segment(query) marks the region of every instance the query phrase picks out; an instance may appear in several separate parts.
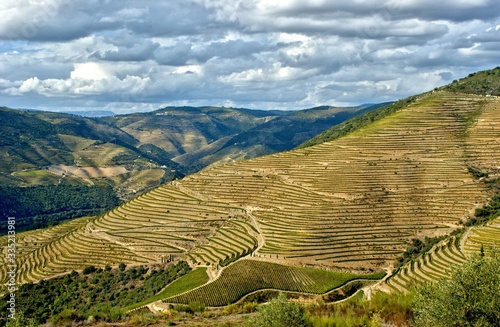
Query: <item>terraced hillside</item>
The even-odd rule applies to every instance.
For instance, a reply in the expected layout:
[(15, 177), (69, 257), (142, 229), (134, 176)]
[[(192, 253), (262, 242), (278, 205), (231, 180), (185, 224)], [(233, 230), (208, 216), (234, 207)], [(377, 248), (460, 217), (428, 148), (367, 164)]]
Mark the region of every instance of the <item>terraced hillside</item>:
[[(342, 268), (381, 267), (386, 265), (400, 253), (409, 238), (444, 234), (451, 230), (478, 205), (484, 202), (489, 196), (487, 189), (468, 172), (468, 166), (483, 163), (481, 155), (472, 151), (467, 145), (468, 129), (483, 111), (499, 113), (495, 110), (496, 100), (487, 105), (481, 97), (463, 96), (443, 92), (424, 96), (411, 106), (336, 141), (316, 146), (210, 170), (184, 179), (181, 186), (213, 200), (221, 201), (245, 208), (250, 221), (256, 221), (264, 241), (257, 254), (268, 259), (285, 261), (290, 263)], [(493, 160), (499, 154), (485, 149)]]
[[(20, 233), (16, 234), (17, 251), (16, 255), (17, 275), (17, 282), (21, 284), (51, 277), (73, 270), (80, 270), (89, 265), (103, 266), (107, 265), (117, 265), (122, 262), (127, 263), (143, 263), (150, 262), (150, 259), (136, 255), (125, 247), (85, 233), (85, 226), (89, 223), (89, 218), (82, 218), (50, 228)], [(0, 242), (4, 248), (7, 243), (7, 236), (1, 236)], [(6, 277), (6, 272), (4, 268), (0, 272), (3, 281)], [(7, 262), (2, 262), (6, 266)]]
[(433, 247), (430, 251), (425, 253), (417, 259), (411, 261), (407, 264), (401, 267), (399, 271), (393, 276), (387, 279), (381, 287), (382, 290), (396, 292), (409, 290), (412, 287), (424, 282), (431, 281), (444, 277), (449, 277), (453, 268), (458, 266), (466, 261), (466, 257), (460, 248), (460, 244), (461, 238), (453, 236)]
[[(153, 190), (84, 225), (73, 226), (61, 237), (49, 238), (41, 245), (28, 242), (20, 245), (19, 265), (23, 272), (23, 282), (74, 269), (74, 256), (87, 258), (84, 265), (114, 263), (120, 260), (128, 262), (165, 261), (182, 257), (187, 258), (195, 265), (208, 265), (212, 275), (217, 276), (225, 265), (243, 256), (269, 262), (363, 272), (380, 270), (388, 266), (406, 247), (409, 240), (416, 237), (442, 235), (454, 230), (476, 207), (485, 203), (491, 195), (487, 187), (471, 173), (471, 167), (495, 173), (500, 159), (498, 127), (500, 112), (499, 99), (440, 91), (421, 96), (413, 103), (340, 139), (315, 146), (209, 169)], [(40, 239), (39, 232), (33, 232), (31, 237)], [(70, 248), (66, 240), (79, 245)]]
[(481, 248), (486, 253), (494, 249), (500, 249), (500, 217), (482, 226), (474, 228), (463, 243), (463, 252), (468, 255), (473, 253), (477, 253), (481, 251)]
[(481, 226), (476, 226), (469, 228), (460, 237), (452, 236), (444, 240), (435, 246), (429, 251), (424, 253), (415, 260), (413, 260), (402, 266), (397, 273), (386, 280), (379, 288), (388, 292), (404, 292), (421, 283), (435, 280), (442, 277), (446, 278), (451, 276), (452, 269), (464, 263), (469, 256), (479, 254), (482, 250), (486, 254), (491, 251), (500, 249), (500, 217)]
[[(173, 178), (198, 171), (208, 165), (245, 159), (290, 149), (318, 133), (357, 114), (375, 109), (376, 105), (347, 108), (321, 107), (296, 111), (269, 111), (213, 107), (170, 107), (151, 112), (100, 118), (90, 118), (67, 114), (28, 110), (16, 110), (0, 107), (0, 189), (6, 186), (11, 197), (0, 203), (0, 234), (6, 232), (7, 217), (14, 216), (18, 218), (18, 231), (50, 226), (60, 221), (93, 214), (99, 214), (116, 206), (121, 200), (126, 201)], [(106, 206), (92, 205), (84, 201), (97, 188), (104, 195), (115, 199), (116, 204)], [(50, 198), (45, 197), (46, 189), (61, 193), (72, 194), (72, 205), (54, 206)], [(25, 192), (38, 195), (30, 197), (36, 201), (13, 201), (9, 199), (22, 198)]]

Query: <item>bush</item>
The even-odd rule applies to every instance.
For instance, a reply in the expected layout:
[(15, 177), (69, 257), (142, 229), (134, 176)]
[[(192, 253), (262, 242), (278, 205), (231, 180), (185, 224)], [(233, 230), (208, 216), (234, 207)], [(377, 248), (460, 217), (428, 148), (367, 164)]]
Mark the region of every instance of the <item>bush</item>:
[(256, 327), (295, 327), (306, 326), (308, 325), (306, 320), (304, 308), (297, 303), (288, 302), (285, 294), (281, 292), (277, 298), (272, 300), (267, 304), (262, 305), (259, 309), (259, 314), (249, 322), (249, 326)]
[(126, 264), (122, 263), (120, 263), (119, 266), (119, 270), (123, 272), (126, 268)]
[(421, 288), (417, 289), (414, 301), (415, 322), (417, 326), (427, 326), (438, 327), (453, 326), (457, 327), (468, 326), (497, 326), (500, 319), (500, 298), (499, 294), (500, 284), (500, 257), (499, 253), (493, 253), (491, 257), (477, 256), (470, 259), (463, 265), (453, 271), (451, 280), (441, 279), (433, 283), (427, 284)]
[(84, 274), (82, 275), (87, 275), (95, 272), (96, 271), (96, 267), (92, 265), (90, 266), (88, 266), (84, 268), (82, 272)]
[(189, 306), (192, 312), (197, 312), (201, 313), (205, 311), (205, 305), (197, 301), (189, 303)]

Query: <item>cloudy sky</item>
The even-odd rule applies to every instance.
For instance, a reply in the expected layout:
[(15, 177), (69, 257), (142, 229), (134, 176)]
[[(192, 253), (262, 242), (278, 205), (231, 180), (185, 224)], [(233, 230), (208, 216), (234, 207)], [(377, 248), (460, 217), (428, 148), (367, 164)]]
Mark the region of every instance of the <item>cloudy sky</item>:
[(241, 0), (1, 0), (0, 8), (0, 106), (54, 110), (111, 110), (117, 113), (152, 110), (168, 105), (216, 105), (268, 109), (301, 109), (325, 104), (342, 106), (395, 100), (440, 86), (478, 70), (489, 69), (500, 65), (500, 0)]

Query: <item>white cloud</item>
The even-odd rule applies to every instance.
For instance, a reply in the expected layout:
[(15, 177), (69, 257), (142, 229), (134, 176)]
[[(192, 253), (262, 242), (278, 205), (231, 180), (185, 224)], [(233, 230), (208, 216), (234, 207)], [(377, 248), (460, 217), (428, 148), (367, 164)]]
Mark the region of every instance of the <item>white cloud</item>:
[(109, 108), (124, 110), (148, 110), (168, 104), (191, 105), (228, 105), (266, 108), (295, 109), (325, 104), (354, 104), (392, 100), (428, 90), (474, 71), (498, 66), (498, 54), (500, 50), (500, 2), (487, 0), (467, 1), (366, 0), (340, 1), (216, 0), (120, 1), (78, 0), (3, 0), (0, 4), (0, 62), (0, 105), (59, 109), (84, 107)]
[(92, 62), (87, 63), (80, 63), (76, 64), (74, 69), (70, 75), (72, 79), (95, 80), (99, 80), (104, 79), (110, 77), (109, 73), (107, 73), (98, 63)]

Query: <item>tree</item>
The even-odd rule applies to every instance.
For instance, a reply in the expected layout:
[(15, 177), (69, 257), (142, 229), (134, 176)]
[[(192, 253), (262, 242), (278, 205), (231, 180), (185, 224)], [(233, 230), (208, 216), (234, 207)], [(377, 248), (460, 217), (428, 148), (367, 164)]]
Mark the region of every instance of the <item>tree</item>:
[(88, 266), (83, 269), (82, 273), (83, 275), (87, 275), (95, 272), (96, 271), (96, 267), (92, 265), (90, 266)]
[(416, 290), (414, 301), (415, 322), (417, 326), (450, 327), (461, 327), (472, 326), (476, 327), (497, 326), (500, 319), (500, 254), (495, 252), (488, 256), (475, 256), (453, 271), (451, 279), (440, 279), (433, 283), (429, 283)]
[(272, 300), (267, 304), (264, 305), (259, 308), (259, 314), (249, 322), (249, 326), (260, 327), (297, 327), (308, 326), (304, 313), (305, 313), (304, 309), (298, 303), (288, 302), (285, 294), (281, 292), (277, 298)]

